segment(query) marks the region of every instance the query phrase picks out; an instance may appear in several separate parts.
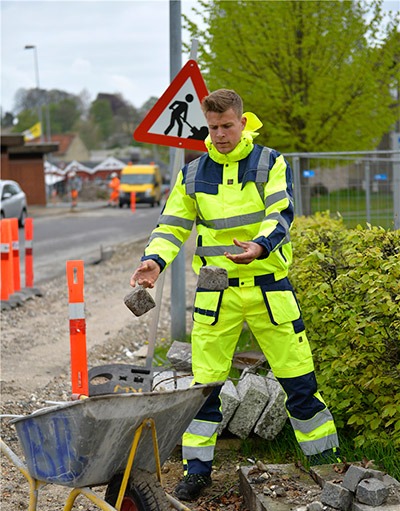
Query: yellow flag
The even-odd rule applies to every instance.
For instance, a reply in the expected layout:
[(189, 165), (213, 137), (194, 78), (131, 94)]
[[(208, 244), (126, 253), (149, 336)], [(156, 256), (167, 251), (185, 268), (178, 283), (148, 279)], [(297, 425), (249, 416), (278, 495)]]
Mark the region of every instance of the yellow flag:
[(41, 136), (42, 131), (41, 128), (41, 123), (39, 122), (35, 124), (30, 128), (24, 131), (23, 130), (24, 140), (25, 142), (30, 141)]

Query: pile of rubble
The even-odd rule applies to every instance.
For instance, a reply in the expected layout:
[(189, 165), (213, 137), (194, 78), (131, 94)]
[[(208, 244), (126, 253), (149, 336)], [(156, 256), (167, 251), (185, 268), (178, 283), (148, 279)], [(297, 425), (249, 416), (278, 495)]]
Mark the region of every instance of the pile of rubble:
[(321, 502), (334, 508), (343, 511), (373, 511), (378, 509), (382, 511), (400, 510), (400, 502), (398, 501), (392, 505), (388, 500), (392, 486), (398, 484), (394, 479), (377, 470), (367, 469), (355, 465), (351, 465), (346, 472), (343, 479), (340, 483), (333, 481), (325, 481), (321, 495)]
[(281, 465), (265, 465), (259, 461), (254, 466), (246, 467), (241, 467), (239, 474), (240, 478), (240, 489), (247, 507), (259, 511), (325, 511), (329, 510), (348, 511), (400, 511), (400, 483), (391, 477), (379, 471), (368, 468), (364, 468), (358, 464), (340, 464), (311, 467), (308, 472), (304, 467), (293, 464)]
[[(285, 394), (271, 371), (265, 377), (244, 370), (241, 377), (236, 386), (228, 379), (224, 384), (220, 393), (223, 419), (218, 429), (219, 436), (225, 429), (242, 439), (246, 438), (253, 432), (264, 439), (273, 440), (281, 431), (287, 419), (287, 415), (284, 406)], [(170, 390), (176, 388), (188, 388), (194, 379), (191, 373), (191, 344), (175, 341), (168, 352), (167, 357), (176, 371), (165, 371), (154, 374), (153, 386), (154, 390)]]

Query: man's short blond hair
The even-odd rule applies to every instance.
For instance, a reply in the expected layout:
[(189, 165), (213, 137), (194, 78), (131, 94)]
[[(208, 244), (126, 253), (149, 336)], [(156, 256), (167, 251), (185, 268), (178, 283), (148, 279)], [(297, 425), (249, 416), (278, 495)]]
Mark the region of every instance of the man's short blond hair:
[(243, 102), (241, 98), (234, 90), (224, 89), (219, 89), (206, 96), (202, 101), (202, 109), (205, 115), (209, 112), (223, 113), (232, 108), (239, 118), (241, 118), (243, 114)]

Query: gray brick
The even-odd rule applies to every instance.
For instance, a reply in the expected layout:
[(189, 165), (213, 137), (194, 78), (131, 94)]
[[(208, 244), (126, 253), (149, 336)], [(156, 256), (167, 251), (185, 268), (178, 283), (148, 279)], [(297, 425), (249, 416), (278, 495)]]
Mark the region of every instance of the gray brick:
[(191, 344), (186, 342), (174, 341), (171, 346), (167, 354), (167, 358), (174, 368), (178, 371), (186, 371), (191, 372), (192, 368), (191, 348)]
[(284, 405), (285, 399), (285, 393), (270, 370), (266, 378), (266, 382), (269, 399), (268, 403), (261, 415), (254, 429), (255, 433), (267, 440), (273, 440), (281, 431), (287, 419), (287, 413)]
[(364, 479), (372, 477), (371, 472), (364, 468), (356, 465), (351, 465), (345, 474), (342, 485), (350, 491), (355, 492), (358, 484)]
[(385, 504), (381, 506), (378, 506), (374, 507), (355, 501), (353, 503), (352, 511), (400, 511), (400, 505), (399, 503), (395, 504)]
[(334, 508), (343, 511), (350, 511), (353, 499), (353, 495), (351, 491), (339, 485), (329, 481), (326, 481), (321, 494), (321, 502)]
[(244, 373), (244, 376), (240, 379), (236, 388), (241, 402), (228, 425), (228, 430), (241, 438), (246, 438), (253, 429), (266, 405), (269, 399), (267, 386), (263, 377), (248, 373)]
[(155, 301), (146, 289), (141, 286), (136, 286), (133, 290), (124, 297), (124, 301), (125, 305), (129, 308), (134, 315), (140, 316), (152, 309), (155, 305)]
[(186, 373), (181, 373), (173, 371), (164, 371), (158, 373), (156, 369), (153, 374), (153, 387), (154, 391), (160, 392), (169, 390), (180, 389), (184, 389), (190, 387), (193, 380), (193, 376)]
[(204, 289), (213, 290), (221, 290), (225, 289), (229, 287), (229, 281), (227, 271), (226, 269), (215, 266), (209, 265), (211, 266), (205, 266), (200, 268), (197, 286)]
[(359, 502), (372, 506), (379, 506), (383, 504), (386, 500), (389, 494), (389, 490), (382, 481), (375, 478), (363, 479), (358, 485), (356, 492), (356, 497)]
[(223, 417), (222, 421), (217, 430), (218, 435), (220, 435), (226, 427), (230, 420), (233, 416), (236, 410), (240, 403), (240, 399), (238, 393), (234, 384), (228, 379), (223, 386), (220, 394), (222, 410)]

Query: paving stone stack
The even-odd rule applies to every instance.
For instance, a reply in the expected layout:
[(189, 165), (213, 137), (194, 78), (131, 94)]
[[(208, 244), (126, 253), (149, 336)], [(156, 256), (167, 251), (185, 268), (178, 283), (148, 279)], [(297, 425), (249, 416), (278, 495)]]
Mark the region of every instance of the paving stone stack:
[(343, 475), (337, 469), (344, 468), (344, 464), (334, 465), (329, 464), (311, 467), (309, 472), (294, 464), (278, 465), (265, 464), (259, 460), (254, 466), (241, 467), (239, 471), (240, 490), (244, 498), (244, 503), (247, 508), (255, 511), (400, 511), (400, 483), (388, 475), (376, 470), (365, 469), (358, 462), (349, 466)]
[(368, 469), (355, 465), (351, 465), (345, 474), (342, 483), (338, 483), (330, 481), (325, 482), (321, 495), (321, 502), (326, 505), (330, 506), (341, 511), (400, 511), (400, 503), (386, 503), (390, 494), (390, 487), (397, 483), (394, 479), (377, 470)]
[[(222, 406), (223, 419), (217, 431), (220, 436), (225, 429), (243, 439), (254, 433), (267, 440), (272, 440), (280, 433), (287, 419), (286, 411), (284, 406), (285, 394), (271, 371), (265, 377), (244, 370), (241, 377), (236, 386), (228, 379), (224, 384), (220, 393)], [(193, 378), (191, 374), (191, 345), (184, 342), (174, 341), (166, 356), (176, 371), (155, 374), (153, 387), (157, 390), (170, 390), (174, 388), (183, 388), (190, 385)]]

